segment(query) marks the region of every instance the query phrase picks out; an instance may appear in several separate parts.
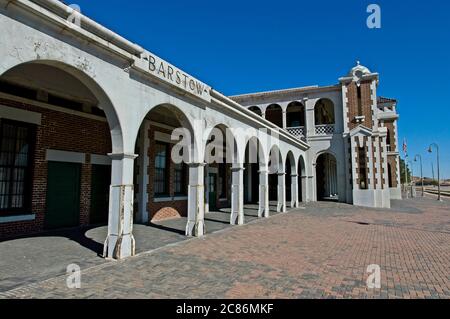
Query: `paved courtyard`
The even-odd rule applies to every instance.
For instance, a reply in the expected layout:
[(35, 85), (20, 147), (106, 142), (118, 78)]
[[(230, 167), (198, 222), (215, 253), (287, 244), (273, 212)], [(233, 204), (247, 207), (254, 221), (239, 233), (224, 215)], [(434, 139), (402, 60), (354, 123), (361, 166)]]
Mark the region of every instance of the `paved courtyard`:
[[(253, 221), (241, 227), (229, 227), (224, 223), (217, 222), (226, 213), (215, 213), (207, 217), (216, 220), (217, 231), (205, 237), (186, 240), (181, 234), (166, 229), (167, 225), (157, 228), (162, 233), (150, 232), (146, 229), (136, 229), (136, 236), (141, 252), (135, 257), (122, 261), (107, 262), (97, 257), (81, 255), (82, 285), (81, 289), (69, 289), (66, 285), (66, 276), (55, 273), (38, 281), (31, 271), (27, 280), (19, 287), (14, 278), (7, 277), (5, 285), (4, 268), (11, 264), (20, 265), (21, 251), (10, 252), (15, 241), (0, 242), (1, 264), (0, 285), (4, 287), (0, 297), (7, 298), (290, 298), (450, 298), (450, 205), (448, 201), (439, 203), (432, 197), (394, 202), (392, 210), (360, 208), (338, 203), (309, 203), (305, 209), (295, 210), (266, 219)], [(368, 275), (367, 266), (377, 263), (381, 268), (381, 289), (368, 289), (366, 283)], [(152, 243), (145, 242), (145, 236), (155, 236)], [(48, 259), (58, 258), (54, 253)], [(70, 261), (77, 262), (76, 255)]]

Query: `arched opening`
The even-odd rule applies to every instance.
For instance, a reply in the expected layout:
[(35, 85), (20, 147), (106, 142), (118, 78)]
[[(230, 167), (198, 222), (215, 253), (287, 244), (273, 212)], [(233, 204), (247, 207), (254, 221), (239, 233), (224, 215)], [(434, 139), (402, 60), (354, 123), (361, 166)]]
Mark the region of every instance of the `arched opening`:
[[(97, 83), (80, 70), (59, 62), (43, 60), (21, 64), (7, 71), (0, 78), (0, 100), (1, 106), (0, 127), (1, 162), (0, 169), (0, 209), (2, 216), (33, 213), (35, 216), (32, 222), (26, 222), (26, 231), (39, 232), (45, 229), (55, 229), (96, 224), (106, 224), (108, 219), (109, 195), (111, 180), (111, 160), (106, 154), (123, 151), (122, 132), (113, 105), (105, 93)], [(2, 235), (18, 235), (21, 233), (8, 233), (2, 229)]]
[(182, 111), (174, 105), (164, 104), (155, 107), (147, 114), (141, 126), (136, 140), (135, 153), (139, 155), (135, 163), (135, 169), (134, 182), (135, 186), (134, 195), (138, 207), (134, 210), (135, 220), (141, 223), (152, 223), (174, 218), (186, 217), (188, 208), (189, 168), (187, 164), (190, 160), (193, 153), (194, 137), (192, 126)]
[(261, 107), (255, 106), (253, 106), (249, 108), (249, 110), (255, 113), (260, 116), (262, 116), (262, 112), (260, 108)]
[(388, 127), (387, 130), (387, 135), (386, 139), (387, 149), (388, 152), (391, 152), (393, 148), (394, 144), (393, 136), (391, 131)]
[(279, 127), (283, 127), (283, 112), (281, 106), (277, 104), (272, 104), (267, 107), (265, 115), (266, 115), (266, 119)]
[(339, 200), (338, 188), (337, 177), (337, 163), (335, 158), (333, 154), (327, 153), (323, 153), (317, 158), (316, 163), (316, 173), (317, 195), (317, 200), (322, 201), (335, 201)]
[(231, 170), (233, 163), (236, 163), (237, 153), (237, 145), (234, 137), (230, 129), (223, 125), (217, 125), (210, 131), (207, 141), (205, 159), (206, 166), (205, 177), (205, 197), (207, 212), (216, 211), (223, 208), (227, 208), (231, 205), (232, 187), (232, 172)]
[(392, 166), (389, 162), (388, 165), (388, 179), (389, 187), (392, 188), (393, 186), (393, 181), (392, 170)]
[(287, 119), (287, 127), (290, 128), (295, 128), (304, 127), (305, 125), (305, 108), (303, 104), (299, 102), (291, 102), (287, 107), (286, 115)]
[(292, 152), (289, 152), (286, 157), (285, 168), (285, 185), (286, 193), (285, 191), (286, 200), (289, 204), (290, 202), (290, 207), (295, 207), (297, 200), (297, 193), (296, 195), (298, 185), (297, 184), (297, 180), (293, 180), (297, 177), (295, 160)]
[(264, 165), (264, 160), (262, 148), (260, 142), (257, 137), (253, 137), (248, 140), (246, 147), (245, 153), (244, 174), (244, 204), (256, 204), (260, 201), (259, 194), (259, 186), (260, 182), (259, 177), (259, 172)]
[(305, 162), (303, 156), (300, 156), (300, 158), (298, 164), (298, 197), (300, 202), (306, 202), (306, 186), (307, 180)]
[(316, 135), (329, 135), (334, 133), (335, 117), (334, 105), (332, 101), (328, 99), (321, 99), (316, 103), (314, 112), (315, 116), (315, 123), (316, 129), (315, 131)]
[(281, 154), (280, 149), (275, 144), (270, 151), (268, 167), (269, 167), (269, 201), (276, 201), (278, 206), (277, 210), (280, 211), (285, 208), (286, 195), (285, 174), (284, 161)]

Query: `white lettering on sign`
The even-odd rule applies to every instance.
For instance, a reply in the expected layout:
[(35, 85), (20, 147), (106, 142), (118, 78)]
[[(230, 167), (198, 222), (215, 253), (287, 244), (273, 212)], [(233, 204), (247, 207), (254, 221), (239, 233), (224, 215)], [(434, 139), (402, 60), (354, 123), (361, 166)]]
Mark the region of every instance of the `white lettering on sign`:
[(177, 68), (173, 66), (161, 59), (153, 55), (149, 54), (148, 59), (148, 69), (151, 73), (159, 78), (164, 80), (192, 94), (207, 100), (210, 101), (210, 87), (185, 73)]

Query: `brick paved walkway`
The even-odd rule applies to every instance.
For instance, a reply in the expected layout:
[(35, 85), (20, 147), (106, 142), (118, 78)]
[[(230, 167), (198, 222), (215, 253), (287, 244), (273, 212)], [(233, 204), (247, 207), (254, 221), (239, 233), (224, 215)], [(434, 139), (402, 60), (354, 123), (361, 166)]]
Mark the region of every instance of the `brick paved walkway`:
[[(68, 289), (65, 284), (66, 278), (60, 277), (12, 290), (0, 296), (10, 298), (190, 298), (450, 298), (450, 206), (448, 202), (440, 203), (431, 199), (416, 199), (395, 203), (393, 210), (380, 210), (359, 208), (347, 205), (331, 203), (314, 203), (306, 208), (215, 233), (200, 239), (191, 239), (119, 262), (107, 262), (83, 271), (81, 289)], [(371, 291), (366, 287), (367, 265), (379, 264), (381, 268), (381, 289)]]

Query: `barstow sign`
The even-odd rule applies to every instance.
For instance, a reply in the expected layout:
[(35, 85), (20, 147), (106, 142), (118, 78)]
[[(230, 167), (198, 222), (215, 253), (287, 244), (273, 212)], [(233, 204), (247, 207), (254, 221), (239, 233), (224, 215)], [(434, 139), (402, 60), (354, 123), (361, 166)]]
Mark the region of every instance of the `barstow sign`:
[(145, 73), (149, 73), (154, 76), (170, 85), (175, 86), (190, 94), (200, 98), (210, 103), (211, 99), (210, 92), (211, 88), (207, 85), (191, 76), (174, 66), (153, 54), (147, 51), (142, 54), (145, 57), (135, 62), (134, 67)]

